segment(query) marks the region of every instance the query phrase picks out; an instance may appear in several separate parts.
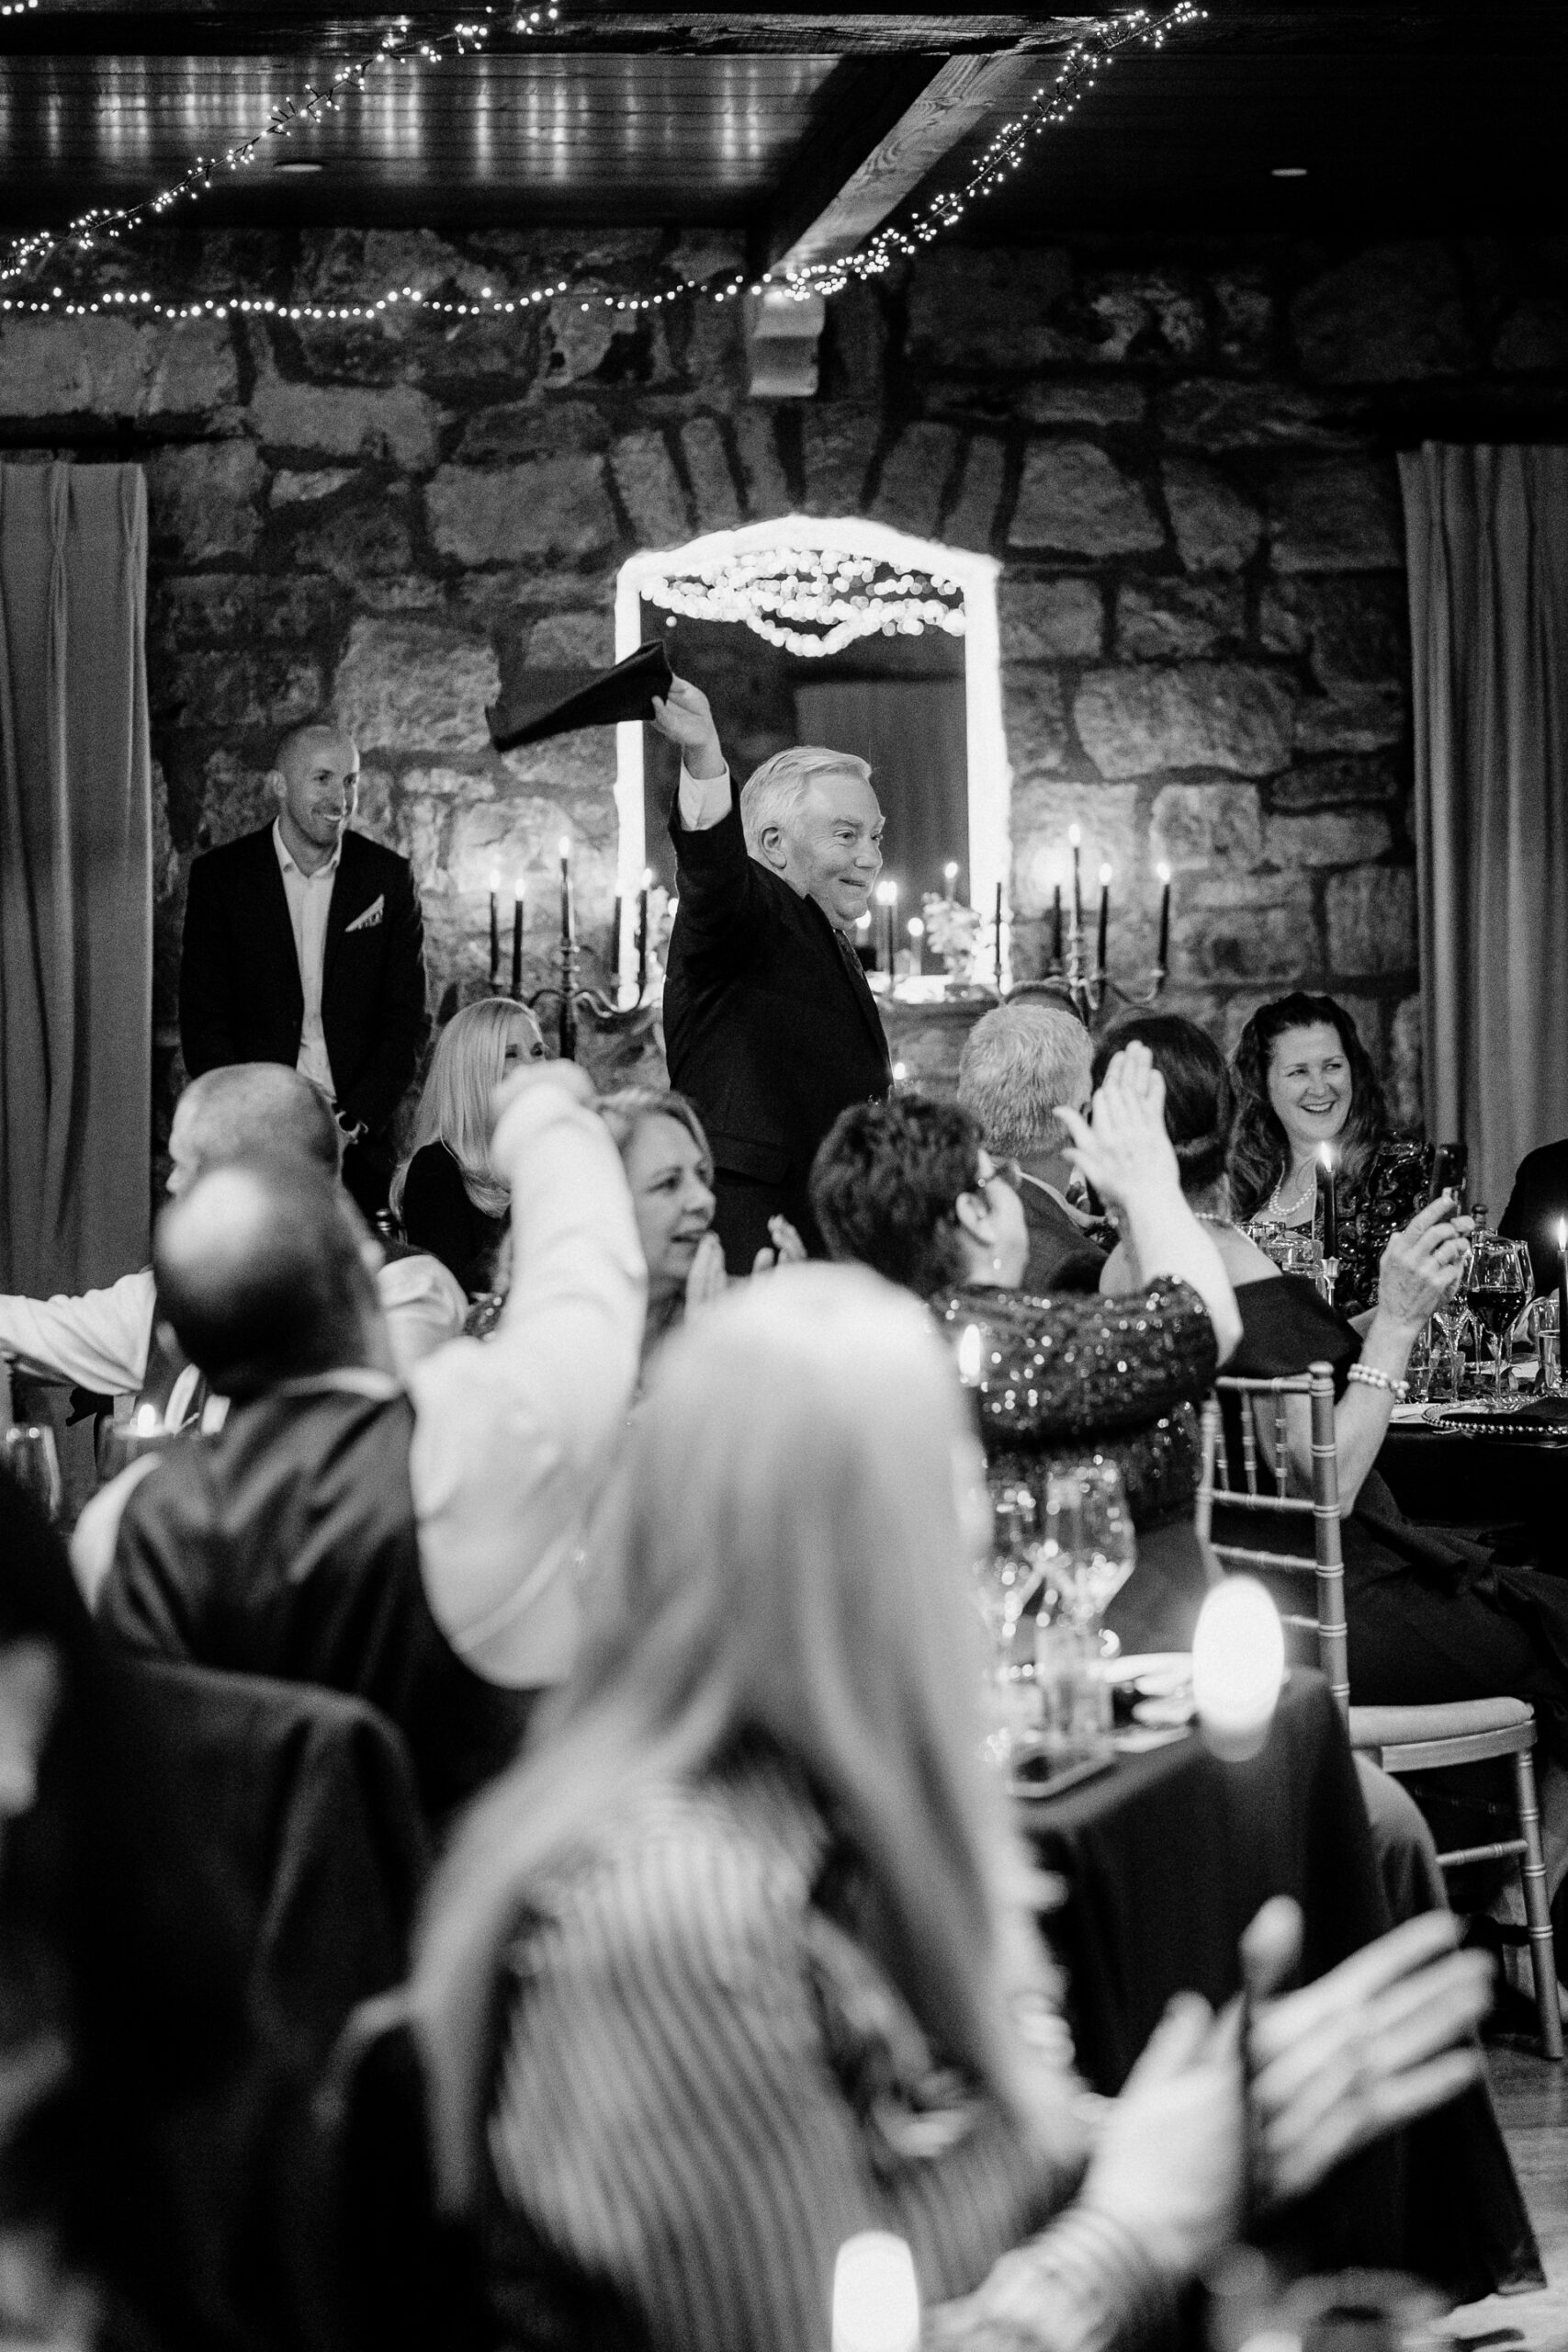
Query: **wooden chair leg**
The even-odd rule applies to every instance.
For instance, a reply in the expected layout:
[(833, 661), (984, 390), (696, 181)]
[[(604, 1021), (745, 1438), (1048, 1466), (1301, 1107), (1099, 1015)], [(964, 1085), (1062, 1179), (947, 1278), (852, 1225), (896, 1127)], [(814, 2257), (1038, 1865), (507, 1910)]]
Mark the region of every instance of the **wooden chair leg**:
[(1563, 2036), (1557, 1985), (1557, 1965), (1546, 1885), (1546, 1878), (1532, 1756), (1526, 1750), (1514, 1758), (1517, 1797), (1521, 1836), (1526, 1849), (1521, 1866), (1532, 1972), (1544, 2056), (1559, 2062), (1563, 2058)]

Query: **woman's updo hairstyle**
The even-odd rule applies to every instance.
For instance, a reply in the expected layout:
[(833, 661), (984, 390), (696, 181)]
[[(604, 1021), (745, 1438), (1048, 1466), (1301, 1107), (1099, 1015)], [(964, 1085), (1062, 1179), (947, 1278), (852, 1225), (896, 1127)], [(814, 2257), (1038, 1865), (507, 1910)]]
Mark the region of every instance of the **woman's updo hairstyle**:
[(1234, 1112), (1233, 1088), (1224, 1057), (1213, 1041), (1192, 1022), (1176, 1013), (1149, 1013), (1124, 1020), (1100, 1042), (1093, 1062), (1093, 1082), (1098, 1089), (1113, 1053), (1132, 1042), (1143, 1043), (1166, 1083), (1165, 1123), (1178, 1159), (1183, 1193), (1194, 1195), (1207, 1192), (1224, 1172)]

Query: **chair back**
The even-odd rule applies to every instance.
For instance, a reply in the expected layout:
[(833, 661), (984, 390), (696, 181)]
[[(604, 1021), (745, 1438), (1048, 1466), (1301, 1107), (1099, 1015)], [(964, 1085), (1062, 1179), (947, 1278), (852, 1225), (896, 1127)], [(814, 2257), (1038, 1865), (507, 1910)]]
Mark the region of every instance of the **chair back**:
[[(1197, 1529), (1226, 1568), (1301, 1569), (1299, 1555), (1233, 1543), (1212, 1543), (1213, 1512), (1216, 1498), (1231, 1510), (1258, 1515), (1265, 1529), (1284, 1520), (1311, 1518), (1317, 1609), (1312, 1623), (1320, 1664), (1342, 1713), (1349, 1715), (1348, 1670), (1332, 1368), (1316, 1362), (1303, 1374), (1277, 1378), (1221, 1377), (1204, 1406), (1202, 1423), (1202, 1466), (1197, 1503)], [(1308, 1400), (1311, 1419), (1312, 1494), (1307, 1499), (1290, 1494), (1287, 1400), (1298, 1396)], [(1241, 1484), (1236, 1484), (1223, 1440), (1222, 1398), (1235, 1398), (1240, 1425)], [(1268, 1460), (1261, 1463), (1255, 1408), (1267, 1398), (1273, 1421)]]

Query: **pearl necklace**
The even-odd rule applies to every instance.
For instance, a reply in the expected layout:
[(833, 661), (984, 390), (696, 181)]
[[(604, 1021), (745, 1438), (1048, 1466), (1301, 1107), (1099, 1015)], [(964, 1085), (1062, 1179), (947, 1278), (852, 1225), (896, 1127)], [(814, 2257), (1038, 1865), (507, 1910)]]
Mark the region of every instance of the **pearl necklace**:
[[(1281, 1197), (1289, 1177), (1288, 1168), (1276, 1185), (1269, 1198), (1265, 1214), (1284, 1222), (1305, 1206), (1309, 1187), (1307, 1183), (1298, 1183), (1288, 1205)], [(1305, 1173), (1311, 1185), (1315, 1185), (1317, 1174), (1317, 1161), (1308, 1162)]]

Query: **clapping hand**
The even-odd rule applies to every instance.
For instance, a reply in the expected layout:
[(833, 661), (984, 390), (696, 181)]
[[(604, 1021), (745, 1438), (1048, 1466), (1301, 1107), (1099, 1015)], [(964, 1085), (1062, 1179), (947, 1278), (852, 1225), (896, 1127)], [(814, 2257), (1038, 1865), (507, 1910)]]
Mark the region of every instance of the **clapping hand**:
[(806, 1247), (797, 1231), (786, 1217), (776, 1216), (769, 1219), (769, 1229), (773, 1247), (764, 1246), (756, 1254), (751, 1270), (754, 1276), (786, 1264), (806, 1262), (807, 1258)]
[(724, 774), (726, 764), (708, 700), (700, 690), (678, 676), (672, 678), (668, 697), (652, 697), (652, 722), (657, 731), (680, 748), (686, 771), (694, 778), (713, 778)]
[(1417, 1329), (1451, 1296), (1462, 1275), (1466, 1261), (1468, 1235), (1474, 1229), (1472, 1218), (1456, 1216), (1453, 1197), (1446, 1194), (1427, 1206), (1390, 1239), (1381, 1260), (1378, 1296), (1380, 1307), (1397, 1322)]
[(1165, 1083), (1145, 1045), (1134, 1040), (1112, 1057), (1087, 1118), (1076, 1110), (1061, 1107), (1054, 1114), (1072, 1138), (1066, 1154), (1101, 1199), (1115, 1206), (1124, 1206), (1131, 1193), (1154, 1186), (1179, 1193), (1179, 1169), (1164, 1122)]

